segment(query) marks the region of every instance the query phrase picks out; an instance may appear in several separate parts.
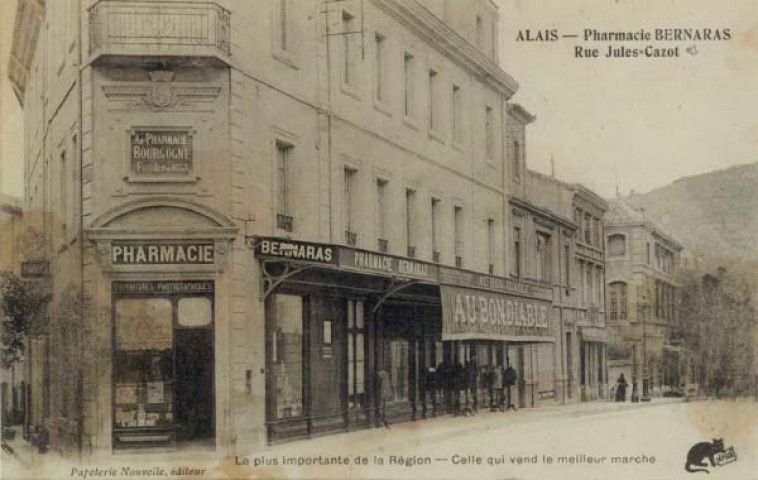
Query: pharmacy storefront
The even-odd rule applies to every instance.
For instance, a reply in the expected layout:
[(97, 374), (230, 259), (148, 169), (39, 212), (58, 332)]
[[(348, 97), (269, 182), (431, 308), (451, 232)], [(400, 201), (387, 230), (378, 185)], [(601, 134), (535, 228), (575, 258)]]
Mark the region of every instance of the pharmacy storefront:
[[(269, 443), (379, 425), (383, 416), (393, 422), (421, 419), (450, 412), (441, 382), (432, 381), (438, 366), (465, 362), (478, 352), (482, 364), (503, 364), (509, 343), (553, 342), (550, 292), (502, 278), (442, 266), (431, 263), (335, 245), (268, 237), (250, 237), (256, 259), (260, 262), (266, 307), (267, 430)], [(532, 366), (529, 359), (514, 350), (514, 360)]]

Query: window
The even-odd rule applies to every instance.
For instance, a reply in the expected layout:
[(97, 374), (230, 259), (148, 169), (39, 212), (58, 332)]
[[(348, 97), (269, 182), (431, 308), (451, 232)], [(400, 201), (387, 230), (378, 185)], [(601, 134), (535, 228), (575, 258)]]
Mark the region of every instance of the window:
[(290, 41), (288, 37), (289, 32), (288, 3), (291, 0), (278, 0), (278, 33), (277, 38), (278, 44), (278, 48), (284, 51), (288, 51), (290, 48)]
[(385, 342), (385, 350), (384, 354), (385, 364), (384, 368), (389, 374), (392, 400), (397, 401), (408, 400), (410, 391), (409, 346), (409, 341), (405, 339), (391, 338)]
[(342, 15), (342, 35), (341, 35), (343, 42), (343, 83), (349, 85), (355, 83), (354, 60), (354, 51), (355, 19), (351, 14), (343, 10)]
[(375, 49), (374, 53), (375, 57), (374, 61), (375, 65), (375, 99), (380, 102), (385, 101), (384, 68), (385, 45), (386, 41), (384, 36), (378, 33), (375, 33)]
[(495, 219), (487, 219), (487, 240), (488, 270), (490, 274), (494, 274), (495, 254)]
[(610, 314), (610, 320), (625, 320), (627, 317), (627, 285), (623, 282), (613, 282), (608, 285)]
[(387, 181), (382, 179), (376, 179), (376, 233), (378, 241), (378, 247), (380, 251), (386, 252), (388, 248), (387, 244), (386, 231), (386, 191)]
[(364, 305), (362, 301), (347, 301), (347, 331), (348, 363), (348, 402), (350, 408), (356, 408), (360, 407), (364, 404), (365, 380), (365, 339)]
[(494, 140), (493, 109), (489, 106), (485, 106), (485, 131), (486, 153), (486, 157), (489, 161), (494, 158)]
[(589, 214), (585, 214), (584, 221), (584, 237), (585, 243), (590, 244), (591, 244), (592, 234), (591, 229), (592, 231), (591, 224), (591, 218)]
[(303, 301), (301, 296), (277, 294), (274, 297), (274, 323), (271, 342), (272, 371), (275, 384), (275, 391), (279, 392), (275, 396), (275, 418), (279, 419), (295, 417), (300, 417), (304, 415), (303, 393), (303, 366), (304, 362), (303, 351)]
[(174, 422), (173, 393), (174, 383), (173, 334), (172, 301), (166, 298), (122, 298), (115, 302), (115, 342), (113, 379), (114, 383), (114, 401), (113, 426), (117, 429), (153, 427), (161, 426), (170, 427)]
[(292, 168), (291, 164), (293, 149), (293, 145), (278, 141), (276, 143), (276, 196), (277, 220), (277, 227), (288, 231), (292, 231), (292, 220), (290, 200), (291, 179), (290, 176)]
[(354, 206), (356, 201), (355, 194), (355, 182), (357, 171), (351, 168), (346, 167), (343, 171), (344, 177), (343, 205), (345, 232), (345, 243), (349, 245), (356, 245), (357, 243), (354, 213)]
[(59, 190), (59, 218), (61, 229), (61, 238), (62, 242), (65, 242), (67, 238), (68, 227), (67, 223), (69, 214), (68, 195), (69, 197), (69, 186), (70, 180), (68, 174), (68, 162), (67, 153), (65, 150), (60, 153)]
[(436, 106), (437, 94), (436, 96), (438, 76), (437, 72), (433, 70), (429, 70), (428, 75), (428, 90), (429, 116), (428, 121), (430, 130), (437, 130), (438, 126), (438, 120), (437, 118), (438, 114)]
[(512, 161), (513, 171), (513, 175), (515, 180), (520, 180), (521, 176), (521, 155), (522, 157), (521, 148), (521, 143), (516, 139), (513, 143), (513, 157)]
[(413, 106), (414, 76), (414, 57), (408, 53), (404, 54), (403, 78), (404, 82), (404, 113), (406, 117), (413, 117)]
[(452, 90), (452, 133), (454, 142), (459, 143), (463, 141), (461, 110), (461, 89), (458, 85), (453, 85)]
[(596, 292), (595, 286), (593, 280), (593, 268), (592, 264), (588, 263), (586, 265), (586, 272), (587, 295), (587, 304), (589, 305), (594, 304)]
[(565, 278), (566, 295), (570, 295), (571, 283), (571, 273), (570, 269), (571, 267), (570, 246), (565, 244), (564, 249)]
[(646, 245), (646, 262), (649, 266), (651, 262), (651, 246), (649, 242)]
[(620, 234), (614, 234), (608, 236), (608, 245), (609, 255), (616, 255), (618, 256), (625, 255), (625, 251), (626, 245), (625, 240), (625, 236)]
[(454, 239), (455, 243), (454, 248), (456, 267), (461, 268), (463, 263), (464, 247), (463, 240), (464, 236), (463, 225), (464, 220), (463, 215), (463, 206), (455, 206), (454, 211)]
[(521, 278), (521, 229), (518, 227), (514, 227), (513, 232), (513, 248), (512, 271), (512, 275), (517, 278)]
[(476, 44), (480, 51), (484, 51), (484, 37), (483, 24), (483, 20), (481, 16), (477, 15), (476, 18)]
[(436, 198), (431, 198), (431, 218), (432, 250), (433, 262), (440, 262), (439, 233), (439, 217), (441, 200)]
[(548, 282), (550, 279), (550, 254), (549, 250), (550, 242), (550, 236), (541, 232), (538, 232), (536, 238), (536, 270), (535, 275), (537, 280)]
[(416, 253), (415, 251), (414, 224), (415, 214), (414, 216), (415, 200), (415, 191), (412, 189), (406, 189), (405, 196), (406, 237), (407, 257), (414, 258)]

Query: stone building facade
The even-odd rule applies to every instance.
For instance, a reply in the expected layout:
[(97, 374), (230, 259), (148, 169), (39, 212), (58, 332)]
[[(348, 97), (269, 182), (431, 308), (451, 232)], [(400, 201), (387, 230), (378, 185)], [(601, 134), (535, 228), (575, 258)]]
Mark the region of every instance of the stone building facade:
[[(290, 0), (195, 2), (104, 0), (83, 2), (20, 0), (10, 73), (26, 118), (25, 202), (29, 226), (43, 233), (53, 295), (49, 333), (32, 340), (33, 393), (31, 423), (48, 427), (54, 452), (91, 457), (123, 450), (206, 446), (222, 453), (245, 452), (269, 443), (373, 426), (388, 416), (397, 422), (454, 412), (461, 400), (450, 378), (466, 369), (484, 408), (486, 371), (511, 362), (520, 373), (513, 400), (522, 407), (564, 401), (567, 381), (564, 334), (551, 276), (519, 274), (537, 269), (531, 246), (516, 256), (512, 235), (515, 209), (548, 217), (554, 231), (576, 229), (570, 218), (556, 217), (525, 199), (524, 127), (532, 116), (509, 101), (518, 85), (497, 63), (497, 8), (490, 0), (348, 1)], [(541, 272), (559, 269), (551, 257), (542, 255)], [(569, 340), (569, 352), (578, 359), (580, 342)]]
[(624, 199), (611, 200), (605, 223), (606, 261), (607, 266), (606, 283), (608, 318), (608, 329), (613, 345), (609, 354), (609, 374), (613, 382), (623, 372), (631, 388), (627, 390), (627, 400), (641, 400), (646, 391), (651, 395), (662, 395), (665, 391), (676, 390), (687, 380), (686, 357), (677, 345), (672, 345), (669, 327), (677, 316), (677, 271), (683, 247), (677, 240)]

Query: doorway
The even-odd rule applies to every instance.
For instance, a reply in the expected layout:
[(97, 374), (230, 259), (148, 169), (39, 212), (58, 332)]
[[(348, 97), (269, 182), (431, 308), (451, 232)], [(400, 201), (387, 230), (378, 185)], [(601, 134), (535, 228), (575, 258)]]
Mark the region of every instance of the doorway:
[(206, 328), (178, 328), (176, 332), (175, 360), (176, 376), (176, 420), (177, 442), (212, 443), (214, 436), (214, 397), (213, 392), (214, 364), (213, 357), (213, 330)]

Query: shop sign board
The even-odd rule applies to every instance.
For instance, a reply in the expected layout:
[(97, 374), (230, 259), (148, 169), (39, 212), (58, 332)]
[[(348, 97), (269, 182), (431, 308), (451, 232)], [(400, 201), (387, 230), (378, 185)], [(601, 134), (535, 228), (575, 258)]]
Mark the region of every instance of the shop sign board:
[(544, 301), (501, 294), (494, 292), (442, 285), (440, 288), (441, 292), (443, 320), (443, 340), (487, 339), (494, 340), (552, 341), (550, 326), (551, 304)]
[(214, 244), (209, 241), (187, 242), (147, 242), (136, 241), (132, 242), (114, 242), (111, 246), (111, 259), (113, 264), (169, 264), (173, 265), (182, 264), (212, 264), (214, 260)]
[(437, 281), (438, 273), (437, 265), (405, 258), (347, 248), (340, 248), (339, 265), (348, 270), (355, 270), (368, 273), (377, 273), (401, 277)]
[(439, 278), (440, 283), (464, 287), (488, 290), (515, 295), (532, 297), (548, 301), (552, 301), (552, 288), (525, 283), (517, 280), (483, 274), (457, 269), (446, 267), (440, 267)]
[(48, 276), (50, 273), (50, 265), (48, 261), (26, 261), (21, 263), (21, 276), (24, 278), (40, 278)]
[(270, 237), (253, 237), (253, 249), (256, 256), (266, 258), (274, 258), (290, 260), (297, 260), (307, 262), (337, 265), (337, 248), (333, 245)]
[(122, 282), (112, 282), (112, 292), (118, 294), (189, 294), (214, 293), (214, 281), (124, 281)]
[(188, 130), (155, 130), (139, 129), (131, 132), (130, 154), (131, 158), (132, 171), (137, 174), (151, 175), (172, 174), (187, 174), (191, 171), (193, 158), (192, 133)]

